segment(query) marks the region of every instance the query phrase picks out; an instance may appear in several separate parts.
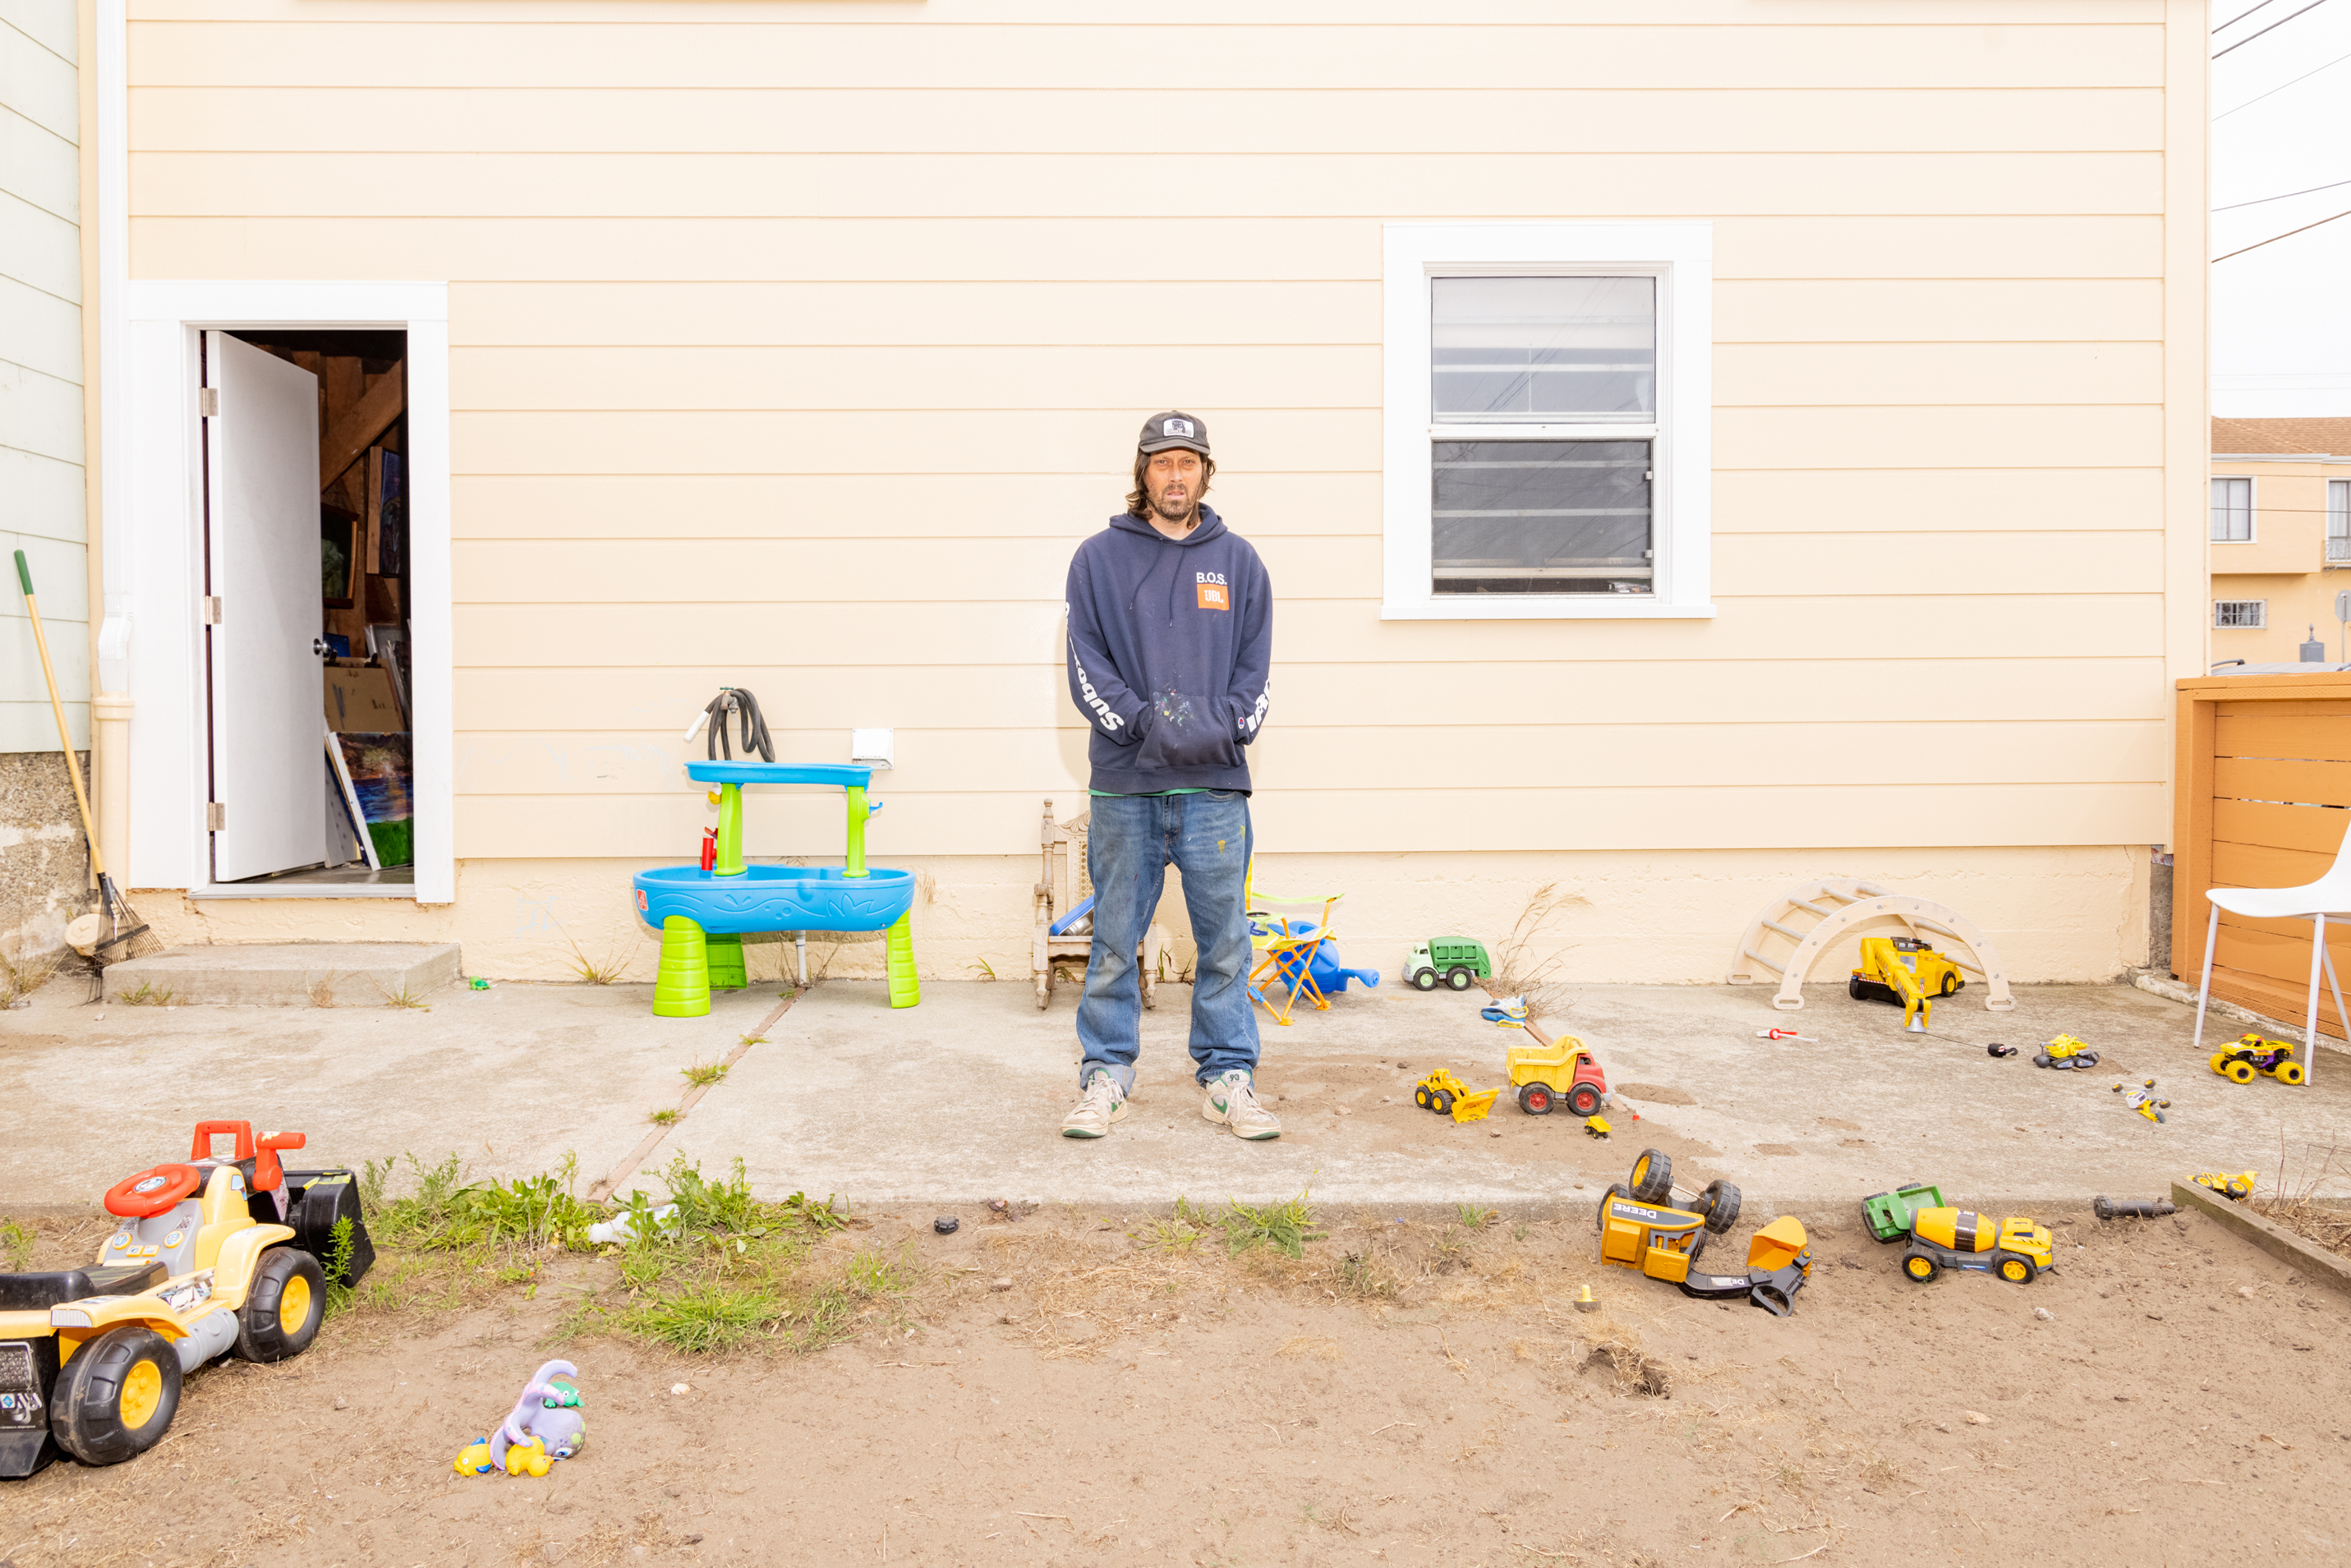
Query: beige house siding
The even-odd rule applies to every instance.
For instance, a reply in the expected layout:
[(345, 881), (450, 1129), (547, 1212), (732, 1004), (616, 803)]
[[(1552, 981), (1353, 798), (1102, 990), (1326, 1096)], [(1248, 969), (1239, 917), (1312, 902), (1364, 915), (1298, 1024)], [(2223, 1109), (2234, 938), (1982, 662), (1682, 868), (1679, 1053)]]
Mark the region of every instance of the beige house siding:
[[(852, 724), (898, 729), (874, 854), (935, 872), (917, 946), (930, 971), (1021, 970), (1039, 799), (1082, 803), (1084, 734), (1061, 675), (1060, 589), (1070, 549), (1118, 505), (1139, 419), (1175, 405), (1208, 419), (1220, 459), (1213, 501), (1265, 555), (1279, 593), (1273, 715), (1255, 758), (1259, 845), (1283, 881), (1348, 888), (1357, 960), (1392, 967), (1405, 940), (1448, 923), (1494, 936), (1541, 881), (1592, 884), (1569, 967), (1579, 978), (1719, 978), (1739, 927), (1781, 885), (1827, 873), (1880, 876), (1947, 898), (2001, 936), (2019, 978), (2104, 974), (2141, 958), (2145, 846), (2168, 837), (2168, 682), (2203, 670), (2202, 6), (2146, 0), (1738, 4), (1483, 4), (1198, 7), (1176, 26), (1143, 5), (940, 0), (881, 15), (852, 5), (346, 5), (327, 23), (285, 0), (131, 0), (131, 267), (136, 277), (447, 279), (452, 343), (459, 893), (454, 909), (204, 904), (188, 929), (244, 937), (333, 926), (456, 934), (491, 972), (558, 972), (534, 887), (567, 934), (626, 942), (626, 870), (692, 855), (704, 808), (678, 777), (679, 730), (722, 681), (759, 693), (786, 757), (841, 759)], [(1380, 621), (1382, 223), (1656, 216), (1714, 223), (1713, 620), (1641, 622)], [(755, 854), (837, 854), (838, 802), (772, 797), (751, 809)]]

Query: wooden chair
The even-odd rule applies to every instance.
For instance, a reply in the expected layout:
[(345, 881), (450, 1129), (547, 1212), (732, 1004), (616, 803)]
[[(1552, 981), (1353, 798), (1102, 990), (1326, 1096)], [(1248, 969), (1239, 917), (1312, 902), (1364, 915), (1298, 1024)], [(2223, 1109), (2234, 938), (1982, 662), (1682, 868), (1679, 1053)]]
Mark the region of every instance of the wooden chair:
[[(1092, 891), (1086, 874), (1085, 843), (1091, 811), (1083, 812), (1064, 825), (1054, 821), (1052, 800), (1044, 800), (1040, 828), (1041, 878), (1034, 886), (1033, 979), (1039, 1009), (1049, 1007), (1059, 964), (1074, 963), (1081, 985), (1092, 945), (1092, 920), (1081, 915), (1074, 925), (1058, 936), (1050, 928), (1090, 899)], [(1151, 924), (1138, 947), (1142, 1005), (1155, 1009), (1158, 966), (1172, 948), (1172, 937), (1161, 925)]]

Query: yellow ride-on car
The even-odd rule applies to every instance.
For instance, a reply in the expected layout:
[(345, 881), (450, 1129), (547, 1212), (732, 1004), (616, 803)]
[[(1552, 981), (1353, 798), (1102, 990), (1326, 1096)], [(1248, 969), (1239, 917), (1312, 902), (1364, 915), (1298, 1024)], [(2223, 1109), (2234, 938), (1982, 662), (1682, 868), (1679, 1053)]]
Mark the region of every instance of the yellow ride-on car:
[[(162, 1440), (175, 1415), (185, 1375), (226, 1351), (256, 1363), (283, 1360), (308, 1349), (324, 1315), (327, 1259), (353, 1284), (373, 1260), (350, 1171), (287, 1172), (277, 1156), (306, 1143), (300, 1133), (255, 1134), (248, 1122), (199, 1122), (188, 1162), (159, 1165), (114, 1185), (104, 1206), (120, 1222), (89, 1268), (0, 1275), (0, 1478), (29, 1476), (63, 1451), (89, 1465), (112, 1464), (136, 1457)], [(235, 1139), (226, 1159), (211, 1153), (215, 1134)]]

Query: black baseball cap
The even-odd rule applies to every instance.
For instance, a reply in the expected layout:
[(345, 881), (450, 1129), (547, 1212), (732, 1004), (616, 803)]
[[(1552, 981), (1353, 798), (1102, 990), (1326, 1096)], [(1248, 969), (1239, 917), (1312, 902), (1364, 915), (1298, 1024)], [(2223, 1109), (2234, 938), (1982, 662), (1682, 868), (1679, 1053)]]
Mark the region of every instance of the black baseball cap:
[(1210, 449), (1204, 422), (1194, 416), (1176, 410), (1152, 416), (1144, 425), (1138, 443), (1138, 453), (1148, 455), (1173, 448), (1188, 448), (1205, 456), (1209, 455)]

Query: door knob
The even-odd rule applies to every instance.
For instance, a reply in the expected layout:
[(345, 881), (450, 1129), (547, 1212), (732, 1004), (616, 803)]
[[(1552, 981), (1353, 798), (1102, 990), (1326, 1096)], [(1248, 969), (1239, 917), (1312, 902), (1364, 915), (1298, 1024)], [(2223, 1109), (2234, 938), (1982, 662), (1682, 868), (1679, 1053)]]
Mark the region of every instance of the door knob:
[(311, 646), (311, 650), (316, 656), (326, 657), (331, 653), (331, 650), (329, 644), (320, 637), (314, 637)]

